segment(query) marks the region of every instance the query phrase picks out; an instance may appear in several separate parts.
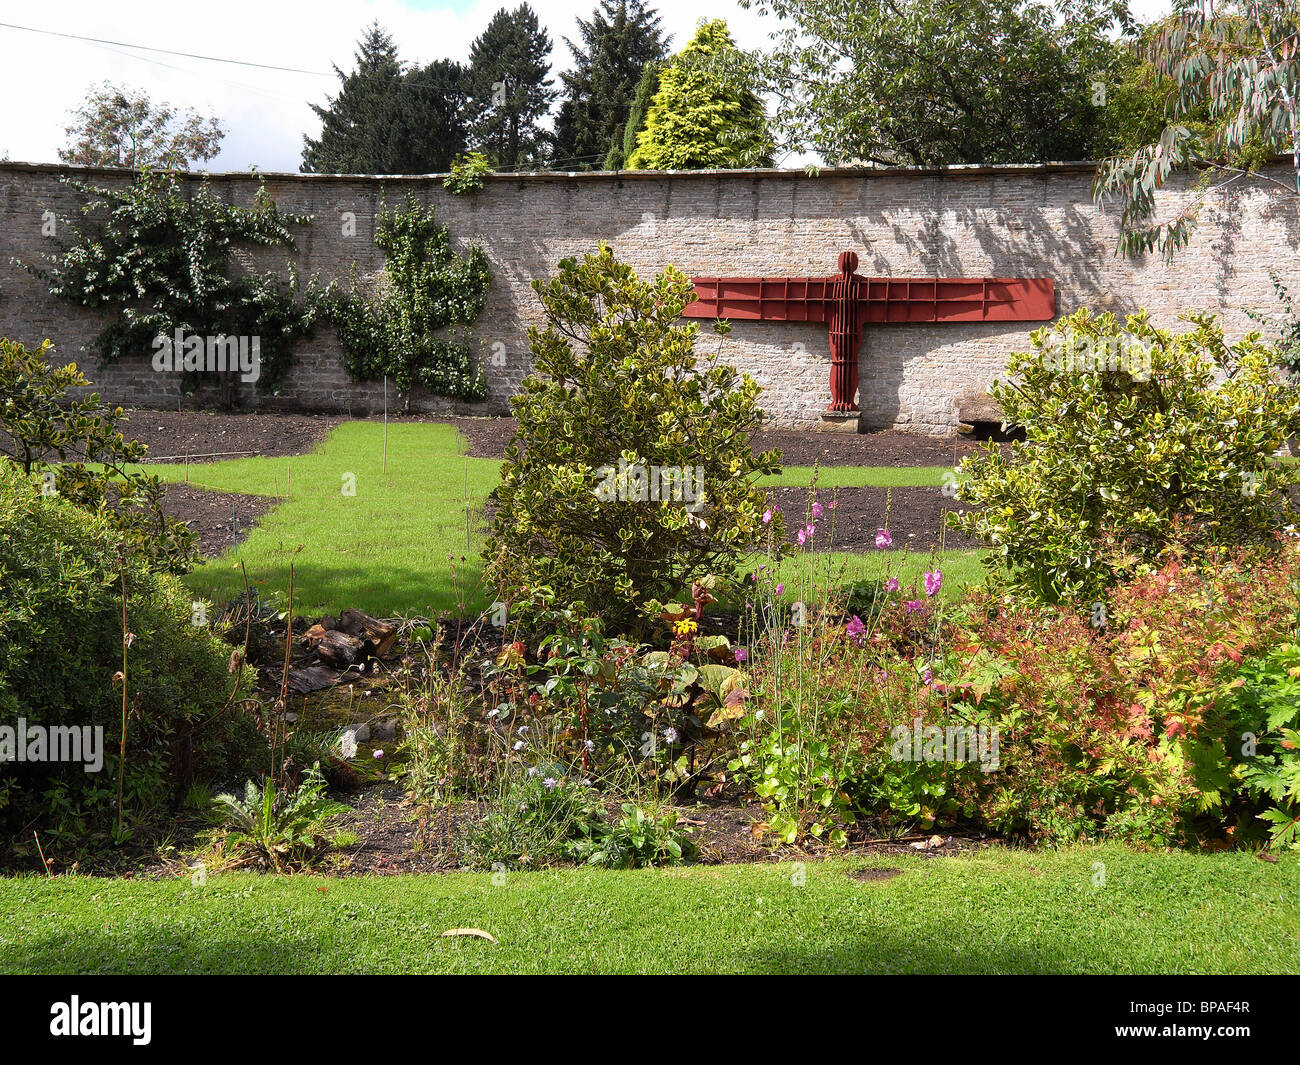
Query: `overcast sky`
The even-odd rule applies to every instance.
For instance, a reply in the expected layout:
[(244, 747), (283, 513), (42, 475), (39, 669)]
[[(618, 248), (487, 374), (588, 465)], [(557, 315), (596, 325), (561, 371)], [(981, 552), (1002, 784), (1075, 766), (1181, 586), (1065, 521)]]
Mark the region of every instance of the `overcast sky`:
[[(338, 88), (330, 64), (350, 70), (356, 39), (374, 18), (392, 34), (403, 60), (422, 64), (441, 57), (465, 59), (470, 42), (484, 29), (494, 11), (519, 0), (326, 0), (222, 0), (218, 3), (190, 4), (175, 0), (47, 0), (38, 4), (5, 4), (0, 23), (211, 57), (292, 68), (315, 73), (286, 72), (131, 49), (0, 27), (0, 157), (20, 161), (56, 161), (71, 115), (93, 85), (104, 80), (147, 90), (153, 99), (219, 116), (227, 132), (220, 155), (207, 165), (213, 170), (297, 171), (304, 133), (316, 134), (319, 125), (307, 102), (321, 102)], [(742, 47), (763, 46), (771, 23), (732, 0), (659, 0), (656, 6), (675, 49), (684, 46), (701, 15), (726, 18)], [(575, 17), (587, 17), (596, 0), (530, 0), (555, 43), (553, 73), (568, 68), (570, 55), (561, 38), (576, 35)], [(1167, 11), (1169, 0), (1134, 0), (1133, 10), (1144, 20)]]

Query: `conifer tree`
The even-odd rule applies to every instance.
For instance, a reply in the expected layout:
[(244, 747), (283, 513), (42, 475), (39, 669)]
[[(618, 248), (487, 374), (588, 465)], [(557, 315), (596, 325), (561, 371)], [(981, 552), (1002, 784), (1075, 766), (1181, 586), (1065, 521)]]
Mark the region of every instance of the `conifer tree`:
[(646, 117), (645, 128), (637, 134), (635, 150), (627, 162), (628, 168), (661, 170), (771, 166), (773, 146), (761, 101), (751, 87), (750, 65), (731, 37), (724, 19), (702, 23), (688, 45), (660, 72), (658, 85)]

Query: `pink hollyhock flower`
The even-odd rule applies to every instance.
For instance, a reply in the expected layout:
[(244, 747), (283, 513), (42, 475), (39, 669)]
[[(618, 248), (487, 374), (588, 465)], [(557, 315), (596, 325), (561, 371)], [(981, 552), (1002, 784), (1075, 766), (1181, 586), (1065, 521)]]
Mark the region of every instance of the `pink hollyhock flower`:
[(765, 510), (762, 516), (762, 522), (768, 525), (771, 521), (773, 516), (773, 512), (771, 508)]
[(886, 582), (885, 586), (887, 591), (892, 592), (898, 591), (899, 583), (897, 579), (891, 576)]
[(919, 600), (910, 600), (905, 603), (906, 609), (910, 612), (915, 612), (921, 610), (924, 604)]
[(801, 546), (805, 544), (807, 538), (806, 529), (800, 529), (797, 533), (797, 541)]
[(775, 594), (779, 596), (783, 593), (784, 589), (784, 583), (778, 583), (775, 589)]
[(932, 597), (938, 593), (942, 585), (942, 572), (937, 569), (932, 572), (927, 571), (924, 575), (924, 584), (927, 597)]
[(734, 659), (738, 664), (747, 661), (748, 657), (748, 650), (744, 647), (736, 647), (734, 654)]
[(814, 519), (820, 519), (823, 513), (823, 506), (818, 502), (813, 502), (811, 509), (811, 514)]
[(889, 548), (892, 544), (892, 538), (887, 529), (879, 528), (875, 538), (875, 543), (878, 549), (882, 549)]

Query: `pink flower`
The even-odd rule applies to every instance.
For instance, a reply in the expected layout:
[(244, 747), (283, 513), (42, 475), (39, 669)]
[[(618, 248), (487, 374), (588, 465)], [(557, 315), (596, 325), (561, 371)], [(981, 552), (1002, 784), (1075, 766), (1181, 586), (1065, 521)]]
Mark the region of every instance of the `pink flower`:
[(807, 537), (806, 531), (804, 529), (800, 529), (797, 533), (797, 541), (801, 546), (805, 544)]
[(943, 579), (941, 571), (937, 569), (932, 572), (927, 571), (924, 575), (924, 584), (927, 597), (932, 597), (938, 593), (941, 588)]
[(823, 506), (818, 502), (813, 502), (811, 509), (811, 514), (814, 519), (820, 519), (823, 513)]
[(928, 686), (931, 683), (933, 675), (931, 670), (927, 668), (923, 671), (922, 679), (923, 683)]
[(744, 647), (736, 647), (734, 654), (734, 658), (737, 663), (744, 663), (748, 658), (748, 650)]
[(886, 582), (885, 586), (887, 591), (892, 592), (898, 591), (899, 583), (897, 579), (891, 576)]
[(775, 594), (778, 596), (782, 594), (784, 590), (784, 583), (778, 583), (775, 589)]
[(878, 549), (882, 549), (889, 548), (892, 544), (892, 538), (887, 529), (879, 528), (875, 539), (875, 543)]
[(922, 610), (924, 605), (921, 600), (910, 600), (904, 604), (908, 612), (914, 612)]
[(773, 512), (771, 508), (765, 510), (762, 516), (762, 522), (768, 525), (771, 521), (773, 516)]
[(855, 643), (861, 646), (865, 632), (865, 625), (857, 615), (853, 615), (851, 620), (846, 628), (846, 635)]

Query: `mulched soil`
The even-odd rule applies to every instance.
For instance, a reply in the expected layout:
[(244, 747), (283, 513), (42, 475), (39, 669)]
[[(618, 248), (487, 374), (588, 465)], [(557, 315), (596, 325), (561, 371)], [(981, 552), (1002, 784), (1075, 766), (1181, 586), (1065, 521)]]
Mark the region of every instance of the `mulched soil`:
[[(980, 443), (967, 437), (935, 438), (889, 430), (865, 434), (822, 433), (814, 431), (773, 430), (756, 433), (751, 442), (756, 452), (779, 448), (786, 466), (873, 466), (896, 467), (955, 465), (956, 461), (980, 447)], [(514, 419), (502, 418), (453, 418), (439, 419), (456, 425), (465, 437), (469, 456), (500, 459), (515, 430)]]
[[(893, 550), (926, 551), (939, 544), (942, 530), (946, 549), (963, 549), (976, 547), (978, 543), (965, 536), (944, 528), (944, 515), (950, 510), (962, 509), (957, 500), (945, 497), (939, 487), (910, 487), (889, 489), (878, 487), (823, 489), (818, 495), (823, 504), (834, 498), (836, 505), (834, 512), (824, 511), (812, 543), (817, 547), (849, 552), (876, 551), (875, 539), (878, 529), (886, 526), (886, 505)], [(772, 489), (776, 501), (785, 515), (787, 538), (793, 543), (808, 510), (808, 491), (800, 486)]]
[(198, 534), (200, 551), (205, 556), (216, 556), (245, 539), (258, 519), (276, 504), (273, 498), (199, 489), (187, 484), (172, 484), (167, 486), (163, 507), (166, 516), (188, 523), (191, 529)]
[[(336, 827), (357, 834), (359, 842), (339, 852), (322, 872), (342, 876), (451, 872), (464, 868), (455, 855), (467, 823), (485, 812), (478, 804), (462, 803), (420, 813), (405, 802), (399, 785), (385, 784), (361, 790), (351, 801), (352, 809), (337, 822)], [(985, 847), (1003, 845), (1001, 841), (987, 837), (944, 836), (937, 846), (926, 835), (889, 840), (870, 838), (864, 827), (851, 828), (849, 846), (843, 850), (826, 847), (812, 840), (806, 848), (775, 848), (764, 843), (754, 828), (766, 819), (761, 807), (722, 802), (709, 802), (678, 806), (679, 823), (693, 829), (693, 839), (699, 846), (701, 864), (728, 864), (808, 859), (813, 860), (844, 856), (884, 856), (910, 854), (931, 858), (968, 853)], [(863, 882), (887, 879), (901, 872), (895, 869), (857, 869), (847, 874)]]
[(216, 461), (247, 456), (290, 456), (308, 453), (336, 426), (347, 419), (338, 416), (276, 413), (249, 413), (233, 414), (199, 411), (162, 411), (135, 409), (128, 412), (121, 426), (124, 436), (144, 443), (149, 447), (148, 461), (183, 461), (188, 454), (191, 462)]

